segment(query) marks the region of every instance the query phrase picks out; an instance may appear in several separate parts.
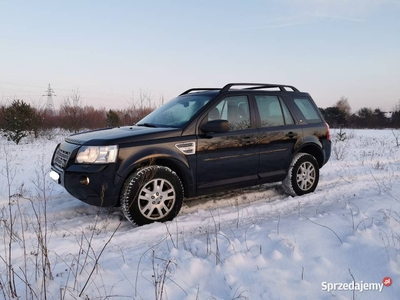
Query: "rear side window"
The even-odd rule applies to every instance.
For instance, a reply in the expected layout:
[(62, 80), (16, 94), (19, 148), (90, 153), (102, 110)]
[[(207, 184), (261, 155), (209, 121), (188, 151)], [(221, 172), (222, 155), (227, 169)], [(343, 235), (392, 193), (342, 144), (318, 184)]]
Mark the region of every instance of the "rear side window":
[(295, 97), (294, 102), (304, 116), (308, 124), (309, 123), (317, 123), (322, 122), (322, 121), (316, 109), (310, 100), (311, 99), (305, 98), (296, 98)]
[(261, 126), (264, 127), (281, 126), (285, 125), (294, 124), (293, 119), (288, 109), (284, 103), (280, 101), (277, 96), (272, 96), (256, 95), (255, 97), (259, 112), (261, 121)]

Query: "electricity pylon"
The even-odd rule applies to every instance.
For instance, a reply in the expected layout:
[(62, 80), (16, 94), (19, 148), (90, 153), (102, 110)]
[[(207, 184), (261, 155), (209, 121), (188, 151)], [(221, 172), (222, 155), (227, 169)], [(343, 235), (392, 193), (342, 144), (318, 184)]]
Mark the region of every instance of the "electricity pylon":
[(47, 93), (42, 96), (47, 96), (46, 107), (47, 110), (49, 110), (53, 111), (54, 109), (54, 105), (53, 96), (57, 96), (54, 93), (54, 91), (49, 84), (46, 92)]

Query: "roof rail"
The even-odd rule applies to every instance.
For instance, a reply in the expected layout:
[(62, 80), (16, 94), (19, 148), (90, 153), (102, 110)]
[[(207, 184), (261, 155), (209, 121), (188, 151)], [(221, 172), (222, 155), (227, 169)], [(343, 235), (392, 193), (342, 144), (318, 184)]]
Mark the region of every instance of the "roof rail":
[(226, 85), (221, 89), (221, 92), (225, 92), (230, 90), (233, 86), (251, 86), (243, 89), (257, 89), (274, 88), (278, 88), (282, 91), (287, 91), (287, 88), (291, 89), (294, 92), (299, 92), (299, 90), (293, 86), (289, 85), (275, 84), (255, 83), (230, 83)]
[(237, 86), (245, 86), (247, 87), (241, 89), (249, 89), (253, 90), (258, 89), (279, 88), (282, 91), (288, 91), (288, 89), (290, 89), (294, 92), (299, 92), (299, 91), (296, 87), (289, 85), (276, 84), (256, 83), (230, 83), (225, 85), (222, 89), (220, 88), (191, 88), (180, 94), (180, 96), (191, 93), (191, 92), (200, 91), (204, 91), (219, 90), (220, 92), (221, 93), (229, 91), (232, 87)]
[(193, 88), (189, 89), (179, 95), (179, 96), (183, 95), (188, 94), (191, 92), (198, 91), (203, 91), (218, 90), (222, 90), (219, 88)]

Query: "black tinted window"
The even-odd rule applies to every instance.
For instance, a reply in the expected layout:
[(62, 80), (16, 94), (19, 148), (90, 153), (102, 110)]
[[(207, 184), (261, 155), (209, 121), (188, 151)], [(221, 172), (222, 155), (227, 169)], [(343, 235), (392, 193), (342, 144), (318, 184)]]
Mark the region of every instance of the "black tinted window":
[(301, 111), (305, 118), (308, 123), (317, 123), (322, 121), (314, 106), (310, 100), (311, 99), (305, 98), (296, 98), (295, 97), (294, 102), (299, 109)]
[(292, 117), (288, 109), (284, 103), (279, 100), (278, 96), (271, 96), (259, 95), (255, 96), (260, 116), (261, 122), (261, 126), (264, 127), (278, 126), (282, 126), (286, 124), (293, 124), (294, 122)]
[(240, 130), (250, 128), (250, 119), (249, 106), (247, 96), (231, 96), (224, 99), (220, 102), (212, 109), (208, 115), (208, 121), (217, 119), (228, 120), (229, 124), (230, 130)]

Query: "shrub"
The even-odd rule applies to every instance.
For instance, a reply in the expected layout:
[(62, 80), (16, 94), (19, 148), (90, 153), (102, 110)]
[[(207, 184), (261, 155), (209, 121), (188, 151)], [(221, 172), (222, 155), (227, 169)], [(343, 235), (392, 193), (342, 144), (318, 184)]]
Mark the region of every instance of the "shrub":
[(106, 113), (106, 122), (108, 127), (118, 127), (120, 124), (120, 118), (117, 112), (111, 109)]
[(19, 144), (22, 138), (28, 136), (30, 130), (33, 130), (32, 126), (35, 122), (35, 111), (30, 105), (26, 103), (22, 100), (14, 100), (9, 107), (2, 107), (2, 112), (4, 120), (4, 135), (7, 139)]

